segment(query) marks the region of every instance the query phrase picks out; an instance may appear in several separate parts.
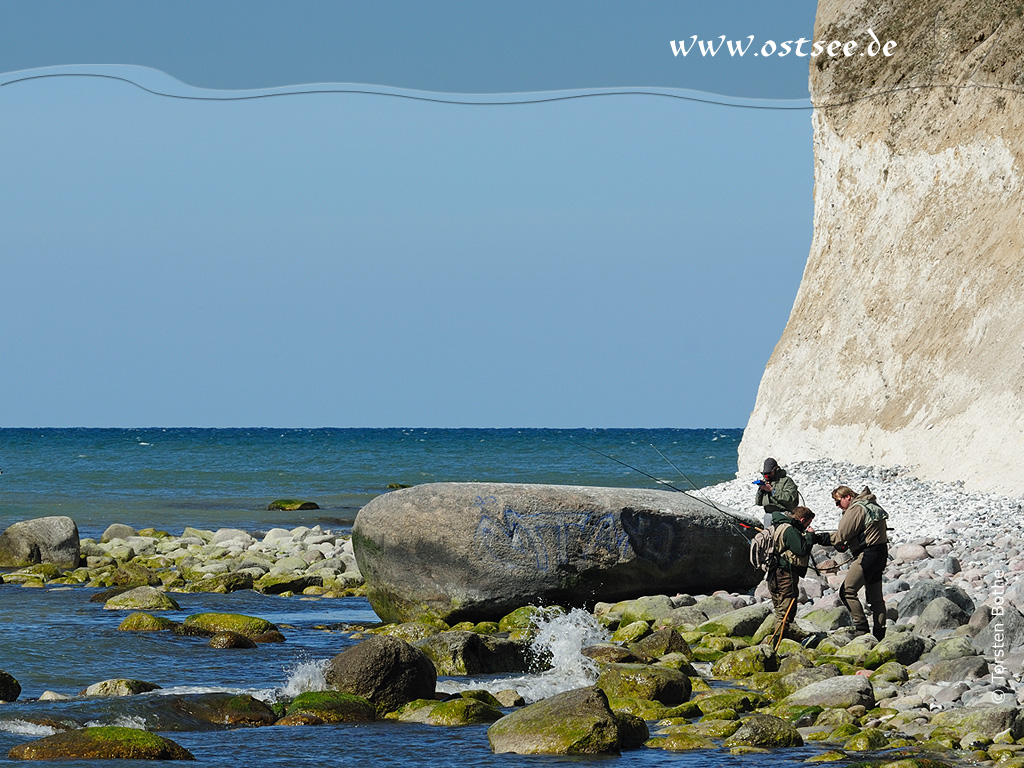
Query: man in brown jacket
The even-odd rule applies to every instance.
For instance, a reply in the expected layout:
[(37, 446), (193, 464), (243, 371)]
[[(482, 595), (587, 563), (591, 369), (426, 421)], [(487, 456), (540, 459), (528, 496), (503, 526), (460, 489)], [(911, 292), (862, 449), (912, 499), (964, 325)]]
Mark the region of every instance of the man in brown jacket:
[(868, 621), (858, 597), (858, 591), (863, 586), (872, 616), (874, 636), (881, 641), (886, 631), (886, 610), (882, 592), (882, 576), (888, 555), (887, 544), (887, 514), (867, 487), (857, 496), (848, 486), (838, 486), (831, 494), (836, 504), (843, 512), (837, 531), (831, 534), (831, 543), (838, 547), (848, 547), (852, 557), (849, 570), (840, 591), (840, 600), (850, 611), (857, 633), (868, 633)]

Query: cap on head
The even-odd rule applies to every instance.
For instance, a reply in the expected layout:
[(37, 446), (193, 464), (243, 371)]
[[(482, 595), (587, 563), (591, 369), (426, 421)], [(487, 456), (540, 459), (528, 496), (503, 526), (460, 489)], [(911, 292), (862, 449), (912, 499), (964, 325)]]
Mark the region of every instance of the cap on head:
[(762, 474), (770, 474), (780, 467), (777, 462), (774, 458), (769, 458), (765, 459), (763, 467)]

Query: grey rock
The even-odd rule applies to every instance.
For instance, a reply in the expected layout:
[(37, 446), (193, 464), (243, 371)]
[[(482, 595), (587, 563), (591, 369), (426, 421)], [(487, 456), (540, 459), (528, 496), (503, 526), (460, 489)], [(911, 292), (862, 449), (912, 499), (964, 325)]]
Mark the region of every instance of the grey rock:
[(107, 527), (100, 539), (100, 543), (107, 543), (116, 538), (127, 540), (130, 537), (137, 535), (137, 531), (130, 526), (118, 523), (114, 523)]
[(325, 671), (325, 679), (331, 688), (364, 697), (371, 702), (379, 715), (396, 710), (405, 703), (422, 698), (433, 698), (436, 686), (436, 672), (433, 664), (424, 652), (398, 639), (385, 636), (375, 636), (347, 649), (330, 660)]
[(110, 679), (88, 686), (81, 694), (87, 696), (120, 697), (135, 695), (159, 689), (159, 685), (140, 680), (128, 679)]
[(675, 608), (670, 598), (666, 595), (649, 595), (627, 601), (622, 601), (615, 607), (621, 607), (622, 612), (620, 623), (624, 625), (637, 621), (654, 622), (670, 614)]
[(950, 727), (960, 733), (966, 734), (975, 731), (991, 738), (1008, 729), (1012, 738), (1017, 739), (1024, 735), (1024, 717), (1016, 706), (1003, 705), (987, 707), (975, 707), (936, 713), (932, 720), (932, 725)]
[(940, 661), (933, 665), (928, 680), (935, 682), (953, 682), (969, 680), (978, 680), (989, 673), (989, 665), (982, 656), (969, 656), (960, 658)]
[(937, 631), (954, 629), (969, 622), (970, 615), (958, 605), (944, 596), (940, 596), (932, 600), (920, 614), (915, 625), (915, 631), (920, 634), (927, 634), (934, 635)]
[(763, 622), (774, 610), (767, 602), (748, 606), (715, 616), (697, 628), (697, 631), (714, 634), (730, 636), (749, 636), (754, 634)]
[(1011, 651), (1024, 645), (1024, 615), (1011, 606), (1005, 606), (1003, 613), (993, 615), (988, 625), (973, 638), (973, 645), (980, 653), (992, 655), (997, 648), (1006, 652)]
[(969, 638), (961, 636), (955, 636), (938, 640), (934, 647), (922, 657), (923, 660), (933, 664), (937, 662), (977, 655), (976, 651)]
[(945, 597), (953, 602), (969, 614), (975, 610), (975, 605), (966, 592), (958, 587), (949, 586), (937, 581), (929, 580), (923, 580), (914, 585), (899, 602), (898, 607), (899, 617), (906, 617), (919, 615), (931, 601), (938, 597)]
[(861, 704), (868, 709), (874, 708), (875, 701), (872, 684), (868, 678), (860, 675), (850, 675), (829, 678), (809, 685), (795, 692), (783, 700), (783, 704), (810, 706), (821, 706), (825, 708), (847, 708)]
[(71, 568), (79, 566), (80, 555), (79, 534), (76, 523), (69, 517), (63, 516), (51, 516), (13, 523), (0, 536), (0, 567), (24, 567), (39, 563), (51, 563)]
[(708, 619), (733, 611), (735, 608), (730, 601), (719, 595), (712, 595), (699, 599), (693, 606), (693, 608), (699, 610), (706, 615)]
[(853, 622), (849, 610), (844, 606), (825, 609), (816, 609), (809, 612), (801, 618), (806, 621), (812, 624), (818, 629), (831, 632), (844, 627), (853, 627)]
[(431, 615), (450, 621), (492, 619), (535, 601), (567, 605), (586, 605), (598, 600), (612, 602), (654, 593), (724, 589), (745, 590), (756, 585), (762, 575), (748, 564), (748, 539), (733, 518), (683, 494), (664, 491), (568, 486), (473, 483), (436, 483), (394, 491), (375, 498), (359, 511), (351, 538), (371, 605), (384, 621), (399, 622)]

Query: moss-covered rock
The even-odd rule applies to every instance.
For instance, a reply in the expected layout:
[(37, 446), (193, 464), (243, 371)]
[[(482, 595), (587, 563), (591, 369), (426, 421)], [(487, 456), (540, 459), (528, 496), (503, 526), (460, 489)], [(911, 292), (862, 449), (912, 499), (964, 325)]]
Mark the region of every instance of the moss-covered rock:
[(924, 652), (926, 645), (925, 638), (909, 632), (895, 632), (888, 635), (867, 652), (864, 657), (863, 666), (869, 669), (875, 669), (890, 661), (896, 661), (904, 665), (912, 664), (918, 660)]
[(174, 742), (161, 736), (140, 729), (109, 726), (102, 726), (74, 730), (56, 734), (34, 741), (18, 745), (11, 749), (8, 756), (12, 759), (35, 760), (101, 759), (152, 759), (195, 760), (190, 752)]
[(881, 682), (893, 682), (900, 683), (905, 682), (909, 679), (909, 675), (905, 666), (899, 662), (892, 660), (881, 665), (870, 675), (870, 679), (874, 685)]
[(712, 670), (715, 677), (727, 679), (739, 679), (761, 672), (777, 670), (778, 658), (770, 646), (760, 645), (726, 653), (715, 662)]
[(694, 658), (692, 650), (679, 633), (675, 629), (665, 628), (653, 632), (631, 646), (631, 650), (640, 656), (650, 658), (661, 658), (671, 654), (677, 654), (681, 656), (687, 661), (692, 661)]
[(931, 722), (937, 727), (947, 727), (961, 734), (976, 732), (992, 738), (1004, 731), (1008, 731), (1014, 739), (1020, 739), (1024, 734), (1024, 716), (1016, 706), (1008, 705), (999, 705), (990, 707), (953, 710), (936, 713)]
[(170, 630), (177, 626), (177, 623), (164, 617), (158, 617), (148, 613), (142, 612), (135, 612), (130, 614), (118, 625), (118, 631), (159, 631)]
[(319, 505), (314, 502), (294, 499), (279, 499), (270, 503), (267, 508), (268, 511), (303, 511), (316, 510), (320, 509)]
[(443, 702), (432, 708), (426, 720), (427, 724), (443, 726), (459, 726), (498, 721), (503, 715), (499, 709), (489, 704), (475, 698), (460, 697)]
[(888, 746), (888, 739), (882, 731), (876, 728), (866, 728), (851, 738), (843, 745), (844, 750), (849, 751), (865, 751), (882, 749)]
[(211, 613), (192, 614), (186, 618), (180, 627), (175, 630), (183, 634), (190, 635), (211, 636), (223, 632), (234, 632), (257, 642), (278, 642), (284, 639), (276, 625), (264, 619), (241, 614)]
[(656, 736), (648, 740), (644, 745), (650, 748), (658, 748), (670, 751), (714, 750), (717, 746), (711, 738), (691, 732), (680, 732), (662, 736)]
[(613, 642), (626, 643), (633, 644), (651, 633), (650, 625), (646, 621), (639, 620), (626, 624), (622, 624), (613, 633), (611, 638)]
[(337, 691), (303, 692), (289, 704), (285, 714), (289, 716), (304, 714), (314, 716), (326, 723), (349, 722), (362, 722), (376, 719), (373, 705), (363, 697)]
[(556, 606), (549, 607), (523, 606), (502, 617), (498, 623), (499, 631), (509, 633), (518, 630), (531, 630), (540, 622), (565, 613), (564, 609)]
[(782, 719), (768, 714), (754, 714), (743, 720), (740, 728), (723, 743), (725, 747), (747, 746), (767, 748), (803, 746), (803, 741), (796, 727)]
[(753, 635), (772, 612), (771, 604), (767, 603), (759, 603), (734, 610), (721, 614), (698, 626), (697, 630), (710, 635), (736, 636), (740, 637)]
[(397, 638), (411, 644), (445, 631), (434, 622), (411, 621), (395, 624), (388, 624), (374, 631), (374, 633)]
[(386, 713), (383, 717), (384, 719), (395, 720), (402, 722), (411, 722), (426, 723), (431, 711), (441, 703), (435, 699), (416, 699), (403, 705), (394, 711)]
[(683, 717), (688, 718), (698, 716), (701, 712), (691, 701), (671, 707), (654, 700), (638, 698), (610, 698), (609, 702), (612, 709), (616, 712), (624, 712), (641, 718), (647, 721), (676, 717)]
[(181, 609), (178, 603), (162, 591), (150, 586), (139, 586), (112, 597), (104, 605), (104, 610), (155, 611), (176, 611)]
[(656, 701), (669, 706), (681, 704), (689, 699), (692, 689), (689, 678), (681, 672), (664, 667), (635, 664), (608, 664), (602, 669), (597, 684), (610, 698), (642, 698)]
[(618, 724), (602, 691), (594, 687), (565, 692), (525, 707), (501, 718), (488, 729), (488, 737), (492, 750), (497, 753), (512, 752), (522, 754), (588, 754), (615, 753), (620, 750)]
[(693, 701), (704, 715), (720, 710), (729, 709), (744, 713), (753, 711), (770, 703), (768, 698), (755, 691), (732, 689), (734, 690), (717, 690), (709, 694), (697, 697)]

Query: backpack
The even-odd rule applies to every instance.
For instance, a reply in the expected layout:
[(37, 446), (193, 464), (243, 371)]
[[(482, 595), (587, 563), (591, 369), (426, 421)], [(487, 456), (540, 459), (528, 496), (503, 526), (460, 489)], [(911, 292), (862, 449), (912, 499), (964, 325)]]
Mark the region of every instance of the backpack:
[(750, 542), (749, 551), (749, 560), (754, 567), (766, 573), (777, 567), (778, 559), (774, 538), (774, 530), (770, 525), (759, 530)]

